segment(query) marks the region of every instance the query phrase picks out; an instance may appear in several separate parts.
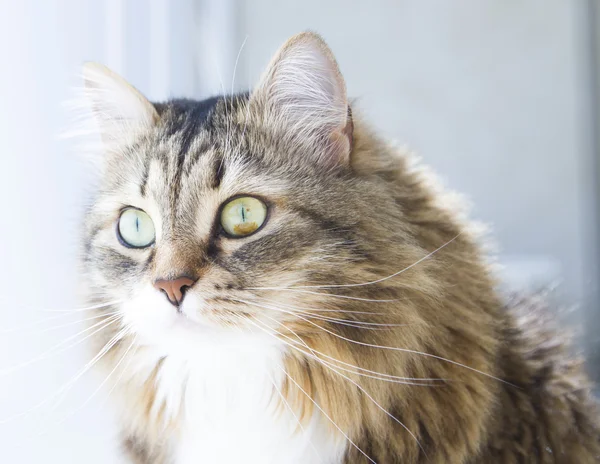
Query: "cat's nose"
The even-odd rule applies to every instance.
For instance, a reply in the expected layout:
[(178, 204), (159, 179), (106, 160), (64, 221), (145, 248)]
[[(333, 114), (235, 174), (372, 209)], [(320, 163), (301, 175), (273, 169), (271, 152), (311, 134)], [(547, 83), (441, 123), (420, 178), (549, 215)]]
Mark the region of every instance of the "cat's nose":
[(185, 276), (181, 276), (173, 279), (159, 279), (154, 282), (154, 287), (166, 294), (168, 299), (173, 305), (178, 306), (182, 303), (186, 290), (194, 284), (195, 280)]

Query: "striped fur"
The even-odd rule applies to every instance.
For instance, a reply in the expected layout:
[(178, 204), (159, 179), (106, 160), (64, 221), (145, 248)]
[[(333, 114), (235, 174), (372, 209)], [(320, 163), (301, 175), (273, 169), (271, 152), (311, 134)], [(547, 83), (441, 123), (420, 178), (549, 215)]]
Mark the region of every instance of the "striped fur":
[[(123, 315), (118, 328), (104, 330), (97, 340), (99, 349), (123, 326), (130, 333), (110, 350), (104, 362), (109, 371), (126, 356), (116, 385), (125, 447), (133, 462), (162, 464), (202, 462), (378, 464), (409, 463), (589, 463), (600, 459), (599, 413), (580, 362), (571, 357), (566, 341), (545, 321), (543, 302), (537, 297), (511, 301), (498, 293), (478, 227), (467, 220), (451, 193), (446, 193), (412, 155), (381, 140), (359, 117), (349, 111), (344, 83), (331, 52), (317, 35), (306, 33), (292, 38), (276, 55), (255, 92), (201, 101), (177, 100), (152, 105), (138, 98), (111, 98), (97, 116), (102, 139), (111, 141), (103, 150), (100, 188), (87, 216), (83, 264), (88, 299), (92, 302), (123, 301), (110, 308)], [(259, 196), (269, 204), (268, 222), (258, 233), (243, 239), (229, 239), (219, 232), (218, 209), (227, 199), (240, 194)], [(124, 206), (143, 208), (155, 222), (157, 244), (147, 249), (124, 249), (115, 237), (115, 224)], [(154, 280), (186, 273), (200, 278), (187, 293), (180, 315), (151, 284)], [(136, 92), (106, 74), (111, 92)], [(127, 118), (119, 118), (118, 101), (128, 101)], [(135, 349), (124, 352), (135, 336)]]

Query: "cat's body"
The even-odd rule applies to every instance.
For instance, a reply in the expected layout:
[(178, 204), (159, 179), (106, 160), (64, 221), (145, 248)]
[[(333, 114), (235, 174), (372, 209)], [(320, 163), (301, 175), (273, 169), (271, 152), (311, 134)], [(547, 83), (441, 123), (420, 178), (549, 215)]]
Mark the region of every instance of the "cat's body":
[[(91, 303), (119, 300), (109, 306), (116, 310), (98, 338), (99, 349), (107, 345), (107, 366), (116, 373), (125, 446), (134, 462), (163, 464), (222, 463), (431, 463), (594, 462), (600, 458), (600, 426), (591, 387), (578, 361), (572, 361), (562, 339), (547, 327), (537, 298), (507, 303), (499, 293), (473, 228), (411, 156), (383, 142), (349, 111), (344, 84), (331, 53), (317, 36), (303, 33), (282, 47), (254, 93), (201, 102), (177, 101), (153, 106), (116, 76), (95, 67), (87, 72), (107, 151), (100, 193), (88, 216), (85, 262)], [(244, 203), (239, 221), (231, 227), (230, 204), (237, 215), (238, 200)], [(136, 230), (128, 230), (126, 212), (134, 208)], [(151, 220), (153, 235), (139, 228)], [(107, 100), (107, 88), (117, 95)]]

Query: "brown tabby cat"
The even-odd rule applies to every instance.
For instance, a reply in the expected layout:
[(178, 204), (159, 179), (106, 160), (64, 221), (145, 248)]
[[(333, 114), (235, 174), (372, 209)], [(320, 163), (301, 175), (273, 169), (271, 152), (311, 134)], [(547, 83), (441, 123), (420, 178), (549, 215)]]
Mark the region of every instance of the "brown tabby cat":
[(278, 51), (254, 92), (200, 101), (176, 100), (154, 105), (110, 70), (91, 63), (85, 67), (86, 89), (102, 135), (101, 185), (87, 216), (83, 267), (89, 302), (103, 306), (105, 317), (98, 325), (98, 347), (119, 394), (124, 443), (132, 462), (161, 464), (236, 463), (380, 463), (590, 463), (600, 460), (600, 429), (598, 409), (580, 361), (571, 358), (561, 336), (548, 327), (546, 310), (540, 298), (507, 301), (500, 295), (473, 228), (411, 156), (380, 140), (349, 106), (345, 85), (332, 53), (318, 35), (307, 32), (293, 37)]

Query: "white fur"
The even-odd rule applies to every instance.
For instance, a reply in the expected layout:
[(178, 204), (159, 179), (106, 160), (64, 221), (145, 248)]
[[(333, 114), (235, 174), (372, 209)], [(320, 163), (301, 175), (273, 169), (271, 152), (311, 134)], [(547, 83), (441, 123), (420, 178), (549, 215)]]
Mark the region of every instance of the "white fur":
[[(222, 464), (268, 464), (272, 463), (301, 464), (323, 463), (331, 464), (340, 462), (347, 446), (342, 437), (332, 433), (326, 418), (316, 410), (307, 427), (299, 428), (297, 418), (286, 403), (280, 401), (279, 393), (285, 374), (283, 370), (284, 345), (266, 333), (221, 328), (193, 321), (180, 314), (154, 289), (147, 287), (133, 300), (122, 307), (128, 325), (137, 332), (142, 344), (131, 365), (135, 366), (131, 376), (142, 381), (148, 377), (160, 359), (164, 357), (156, 383), (155, 414), (164, 403), (167, 417), (175, 418), (179, 427), (179, 433), (164, 437), (170, 448), (175, 464), (217, 463)], [(197, 312), (203, 300), (197, 295), (188, 295), (183, 303)]]

